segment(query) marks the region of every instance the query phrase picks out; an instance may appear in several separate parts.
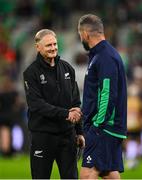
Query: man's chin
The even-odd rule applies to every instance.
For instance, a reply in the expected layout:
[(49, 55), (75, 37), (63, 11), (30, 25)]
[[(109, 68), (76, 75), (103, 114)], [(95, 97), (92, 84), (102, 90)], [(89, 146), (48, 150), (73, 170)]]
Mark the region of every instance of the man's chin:
[(52, 55), (49, 55), (48, 58), (54, 58), (58, 55), (56, 54)]
[(48, 59), (53, 59), (57, 56), (48, 56)]
[(49, 57), (51, 58), (55, 58), (57, 55), (53, 56)]

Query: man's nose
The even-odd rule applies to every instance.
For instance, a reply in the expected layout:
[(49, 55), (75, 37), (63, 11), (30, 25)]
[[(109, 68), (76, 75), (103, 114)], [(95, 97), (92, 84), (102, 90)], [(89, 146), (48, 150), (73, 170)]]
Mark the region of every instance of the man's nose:
[(53, 51), (55, 49), (55, 45), (52, 45), (51, 48)]

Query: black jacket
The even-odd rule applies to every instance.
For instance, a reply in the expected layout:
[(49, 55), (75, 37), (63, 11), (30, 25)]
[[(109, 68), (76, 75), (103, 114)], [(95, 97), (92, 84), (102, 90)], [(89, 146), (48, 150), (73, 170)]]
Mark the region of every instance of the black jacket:
[(45, 132), (58, 133), (62, 133), (71, 129), (75, 127), (77, 134), (82, 134), (81, 122), (75, 125), (65, 119), (68, 117), (69, 109), (73, 107), (80, 107), (80, 99), (79, 92), (77, 84), (75, 80), (75, 72), (73, 68), (66, 62), (60, 59), (59, 55), (55, 59), (56, 66), (52, 67), (44, 61), (42, 56), (39, 53), (36, 60), (25, 70), (23, 74), (24, 78), (24, 82), (27, 101), (28, 107), (28, 120), (29, 118), (28, 125), (31, 131)]

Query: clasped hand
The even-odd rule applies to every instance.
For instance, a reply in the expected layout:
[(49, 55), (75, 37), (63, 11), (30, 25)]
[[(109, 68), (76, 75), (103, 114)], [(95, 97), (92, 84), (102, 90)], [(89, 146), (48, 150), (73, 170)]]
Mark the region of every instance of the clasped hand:
[(73, 123), (76, 123), (80, 121), (82, 114), (81, 109), (77, 107), (73, 107), (75, 108), (71, 108), (69, 111), (69, 114), (67, 119), (65, 119)]

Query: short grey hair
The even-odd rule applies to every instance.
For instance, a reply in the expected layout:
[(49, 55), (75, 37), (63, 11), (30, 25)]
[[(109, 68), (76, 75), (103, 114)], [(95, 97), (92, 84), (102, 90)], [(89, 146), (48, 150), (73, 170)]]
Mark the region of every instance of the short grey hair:
[(85, 30), (91, 33), (98, 32), (96, 33), (104, 34), (104, 28), (102, 20), (97, 16), (93, 14), (87, 14), (83, 16), (79, 19), (78, 28), (79, 31), (84, 30)]
[(38, 43), (44, 36), (50, 34), (48, 35), (52, 35), (56, 37), (56, 36), (55, 32), (49, 29), (42, 29), (36, 33), (35, 38), (35, 42)]

